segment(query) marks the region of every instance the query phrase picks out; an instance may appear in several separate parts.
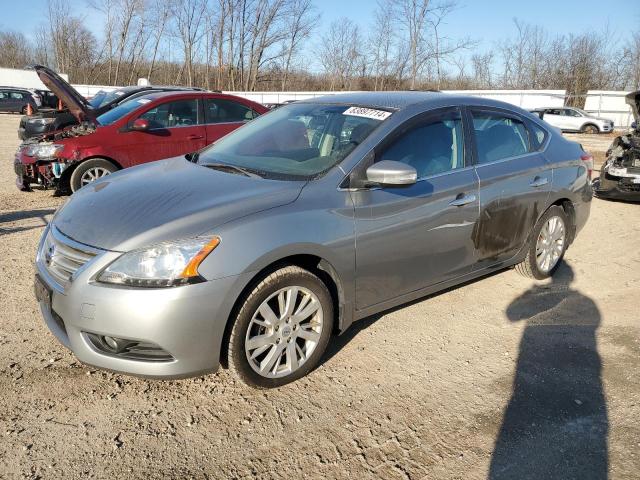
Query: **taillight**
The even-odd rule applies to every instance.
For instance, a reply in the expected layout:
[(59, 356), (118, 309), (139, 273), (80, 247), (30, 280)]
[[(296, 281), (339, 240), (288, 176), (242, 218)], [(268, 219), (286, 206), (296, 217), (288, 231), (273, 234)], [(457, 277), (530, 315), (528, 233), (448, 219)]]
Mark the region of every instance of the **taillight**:
[(588, 172), (588, 178), (591, 179), (594, 165), (594, 160), (592, 155), (586, 152), (581, 156), (581, 160), (585, 162)]

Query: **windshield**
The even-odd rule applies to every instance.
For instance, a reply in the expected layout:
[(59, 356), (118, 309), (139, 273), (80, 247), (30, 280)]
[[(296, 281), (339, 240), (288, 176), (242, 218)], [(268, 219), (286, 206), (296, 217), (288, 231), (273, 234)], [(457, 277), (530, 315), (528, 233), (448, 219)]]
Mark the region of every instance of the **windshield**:
[(95, 94), (89, 102), (93, 108), (98, 108), (103, 106), (109, 103), (127, 93), (121, 90), (105, 91), (101, 90)]
[(272, 111), (247, 124), (200, 153), (198, 163), (202, 165), (224, 164), (240, 168), (268, 178), (291, 179), (310, 179), (326, 171), (341, 161), (377, 127), (391, 113), (386, 111), (341, 105), (299, 104), (288, 105)]
[(138, 98), (128, 101), (126, 101), (114, 108), (97, 117), (98, 123), (105, 126), (110, 125), (114, 123), (124, 116), (150, 102), (152, 100), (142, 97), (144, 98)]

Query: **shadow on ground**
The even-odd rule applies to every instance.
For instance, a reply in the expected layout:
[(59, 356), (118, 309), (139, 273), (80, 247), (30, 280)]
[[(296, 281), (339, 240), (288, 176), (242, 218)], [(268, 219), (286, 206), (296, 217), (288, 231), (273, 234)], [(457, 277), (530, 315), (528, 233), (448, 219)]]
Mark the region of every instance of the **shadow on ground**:
[(601, 377), (601, 361), (597, 350), (596, 333), (601, 321), (600, 313), (592, 299), (571, 288), (574, 273), (569, 265), (563, 263), (550, 284), (531, 288), (511, 303), (507, 309), (507, 316), (511, 322), (527, 322), (521, 341), (511, 399), (505, 411), (503, 421), (494, 449), (488, 479), (606, 479), (608, 474), (608, 451), (607, 446), (608, 424), (607, 411)]
[[(0, 214), (0, 236), (43, 227), (47, 225), (48, 221), (46, 217), (54, 213), (56, 209), (50, 208), (45, 209), (39, 209), (19, 211), (11, 212)], [(38, 219), (42, 222), (35, 225), (22, 226), (18, 225), (4, 226), (6, 224), (31, 219)]]

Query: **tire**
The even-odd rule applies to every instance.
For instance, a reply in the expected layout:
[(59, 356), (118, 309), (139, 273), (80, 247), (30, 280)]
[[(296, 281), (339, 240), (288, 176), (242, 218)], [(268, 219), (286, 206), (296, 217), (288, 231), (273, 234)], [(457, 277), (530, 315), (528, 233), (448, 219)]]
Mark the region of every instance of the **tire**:
[(83, 186), (88, 184), (97, 179), (115, 172), (118, 168), (114, 164), (107, 160), (99, 158), (94, 158), (80, 163), (73, 171), (70, 178), (70, 186), (73, 193), (78, 190)]
[[(296, 266), (288, 266), (279, 269), (261, 279), (243, 300), (235, 318), (229, 337), (227, 360), (230, 372), (246, 384), (260, 388), (272, 388), (281, 386), (303, 377), (317, 365), (326, 349), (333, 329), (334, 313), (332, 297), (325, 283), (311, 272)], [(288, 310), (289, 298), (295, 299), (292, 308)], [(304, 314), (296, 319), (295, 312)], [(307, 317), (305, 311), (312, 313)], [(293, 287), (298, 289), (294, 294)]]
[[(569, 222), (569, 218), (562, 207), (553, 205), (543, 215), (536, 224), (525, 259), (515, 267), (520, 274), (526, 277), (541, 280), (549, 277), (553, 275), (560, 265), (562, 261), (567, 248), (568, 234), (570, 230)], [(540, 261), (538, 254), (539, 241), (544, 247), (545, 243), (543, 230), (548, 223), (553, 217), (562, 220), (563, 235), (561, 248), (552, 255), (549, 261), (549, 266), (545, 267), (545, 263)], [(551, 244), (559, 244), (558, 240), (553, 240)], [(552, 236), (547, 238), (551, 240), (556, 237)], [(554, 254), (558, 254), (556, 259)]]
[(600, 132), (599, 128), (595, 125), (591, 124), (587, 124), (582, 127), (581, 132), (587, 134), (596, 134), (600, 133)]

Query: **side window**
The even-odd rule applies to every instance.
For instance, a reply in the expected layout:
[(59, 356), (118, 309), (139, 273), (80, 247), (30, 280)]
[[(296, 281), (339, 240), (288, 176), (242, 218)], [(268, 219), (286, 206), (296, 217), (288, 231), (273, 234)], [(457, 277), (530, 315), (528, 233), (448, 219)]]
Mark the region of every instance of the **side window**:
[(475, 133), (478, 156), (478, 163), (482, 164), (517, 156), (530, 152), (529, 147), (528, 132), (523, 122), (512, 117), (503, 115), (499, 113), (477, 111), (472, 113)]
[(11, 92), (10, 95), (11, 98), (14, 99), (22, 100), (24, 97), (22, 93), (18, 92)]
[(417, 170), (418, 179), (464, 167), (464, 145), (462, 121), (459, 112), (455, 111), (433, 118), (413, 127), (397, 139), (383, 151), (377, 160), (392, 160), (402, 162), (412, 166)]
[(0, 100), (8, 99), (9, 95), (8, 92), (0, 91)]
[(196, 99), (191, 99), (187, 100), (180, 100), (161, 104), (151, 109), (144, 113), (139, 117), (148, 120), (150, 124), (150, 129), (157, 129), (197, 125), (198, 123), (198, 108)]
[(248, 107), (242, 104), (230, 100), (222, 99), (205, 99), (205, 120), (207, 124), (223, 123), (230, 122), (241, 122), (251, 120), (259, 115)]
[(536, 124), (532, 122), (528, 122), (530, 123), (530, 129), (532, 133), (531, 139), (533, 145), (532, 145), (535, 150), (539, 150), (544, 143), (547, 135), (547, 132)]

